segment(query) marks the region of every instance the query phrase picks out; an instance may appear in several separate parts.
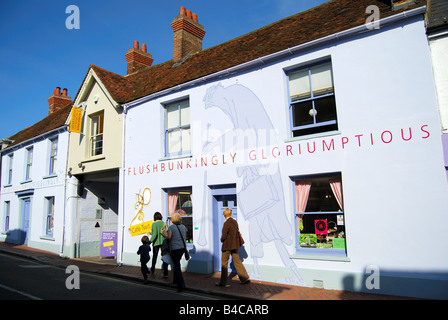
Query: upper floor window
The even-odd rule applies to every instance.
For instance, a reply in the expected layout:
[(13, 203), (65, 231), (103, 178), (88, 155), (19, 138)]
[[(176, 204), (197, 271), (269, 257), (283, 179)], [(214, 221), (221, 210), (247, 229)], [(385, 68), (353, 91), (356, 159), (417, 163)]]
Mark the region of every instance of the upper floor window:
[(50, 145), (49, 164), (49, 174), (53, 174), (56, 173), (57, 154), (58, 144), (58, 138), (55, 138), (50, 140)]
[(33, 159), (33, 147), (31, 147), (26, 149), (26, 161), (25, 176), (25, 180), (31, 180), (31, 174)]
[(324, 132), (338, 130), (335, 96), (331, 60), (325, 62), (311, 65), (289, 73), (290, 114), (291, 122), (292, 136), (295, 137)]
[(91, 136), (90, 140), (91, 144), (91, 156), (95, 156), (103, 154), (103, 140), (104, 118), (104, 114), (102, 111), (102, 113), (91, 116)]
[(190, 112), (189, 99), (184, 100), (169, 104), (165, 106), (165, 126), (166, 156), (180, 155), (189, 153), (191, 149), (190, 140)]
[(10, 154), (8, 157), (8, 167), (7, 180), (7, 184), (10, 185), (12, 184), (13, 165), (13, 154)]

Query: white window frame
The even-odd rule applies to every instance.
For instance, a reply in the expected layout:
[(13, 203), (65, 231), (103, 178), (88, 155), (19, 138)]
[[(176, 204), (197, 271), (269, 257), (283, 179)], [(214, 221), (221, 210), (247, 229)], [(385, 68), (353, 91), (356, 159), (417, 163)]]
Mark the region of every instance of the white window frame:
[[(54, 232), (54, 223), (55, 203), (55, 198), (56, 197), (53, 196), (49, 197), (45, 197), (45, 206), (46, 210), (45, 221), (45, 235), (49, 237), (52, 237)], [(50, 232), (49, 230), (50, 224), (50, 220), (51, 218), (52, 228)]]
[(58, 137), (56, 137), (51, 139), (50, 138), (49, 162), (48, 173), (51, 175), (56, 173), (57, 156), (58, 148)]
[[(191, 153), (191, 137), (190, 114), (190, 107), (189, 98), (178, 100), (164, 105), (165, 115), (165, 156), (169, 157), (186, 155)], [(173, 135), (177, 134), (177, 136)]]
[[(334, 131), (338, 130), (337, 110), (333, 74), (333, 67), (331, 59), (328, 59), (313, 63), (288, 71), (288, 92), (291, 133), (292, 137), (298, 137), (326, 132)], [(329, 119), (321, 120), (319, 118), (322, 113), (320, 110), (320, 104), (326, 100), (334, 104), (334, 115)], [(302, 115), (307, 118), (299, 119), (304, 124), (296, 124), (296, 112), (300, 116), (300, 111), (295, 111), (294, 108), (302, 108), (308, 106), (306, 109), (310, 108), (307, 115), (302, 111)], [(316, 72), (320, 68), (329, 65), (330, 78), (318, 76), (325, 73)], [(320, 81), (324, 83), (329, 81), (331, 85), (318, 91), (319, 88), (313, 88)], [(294, 79), (293, 81), (293, 77), (299, 74), (303, 75)], [(296, 89), (299, 93), (294, 95)], [(297, 89), (299, 87), (303, 90)], [(307, 90), (303, 89), (305, 86)]]
[[(91, 127), (90, 134), (90, 150), (89, 152), (91, 157), (99, 156), (104, 153), (104, 111), (103, 111), (90, 116)], [(101, 122), (98, 121), (100, 118)], [(100, 122), (100, 126), (98, 125)]]
[(4, 224), (3, 228), (4, 232), (8, 232), (9, 231), (10, 213), (10, 201), (5, 201), (4, 204)]
[(27, 181), (31, 180), (32, 169), (33, 161), (33, 157), (34, 149), (32, 146), (28, 148), (26, 148), (26, 152), (25, 171), (25, 181)]

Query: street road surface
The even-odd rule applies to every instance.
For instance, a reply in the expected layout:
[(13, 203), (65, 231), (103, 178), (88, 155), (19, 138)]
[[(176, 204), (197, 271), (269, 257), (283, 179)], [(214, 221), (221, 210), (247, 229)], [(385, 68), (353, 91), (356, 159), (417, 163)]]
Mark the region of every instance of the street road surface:
[(89, 273), (80, 272), (79, 281), (79, 289), (68, 290), (66, 286), (66, 279), (74, 273), (66, 273), (65, 269), (49, 265), (41, 264), (31, 260), (20, 258), (6, 254), (0, 254), (0, 300), (118, 300), (213, 300), (217, 298), (208, 295), (188, 292), (177, 293), (175, 288), (171, 288), (150, 284), (144, 285), (139, 282)]

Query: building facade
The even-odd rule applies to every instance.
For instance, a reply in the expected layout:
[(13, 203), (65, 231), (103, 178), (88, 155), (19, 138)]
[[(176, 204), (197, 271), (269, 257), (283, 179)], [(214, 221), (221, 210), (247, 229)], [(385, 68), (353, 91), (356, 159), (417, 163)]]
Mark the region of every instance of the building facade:
[[(239, 43), (231, 42), (186, 56), (176, 64), (174, 57), (169, 66), (153, 66), (139, 75), (157, 78), (161, 68), (169, 68), (163, 79), (167, 84), (124, 104), (124, 160), (120, 181), (123, 200), (119, 208), (119, 260), (126, 264), (138, 264), (135, 252), (145, 225), (158, 210), (167, 218), (179, 211), (188, 230), (187, 243), (193, 258), (183, 264), (187, 271), (209, 273), (220, 270), (220, 236), (223, 208), (231, 207), (246, 243), (239, 253), (252, 278), (275, 282), (335, 289), (362, 291), (424, 297), (446, 297), (448, 263), (441, 253), (444, 245), (432, 242), (429, 249), (425, 240), (442, 231), (447, 219), (448, 193), (440, 134), (440, 120), (424, 20), (425, 8), (420, 1), (403, 11), (395, 10), (378, 2), (382, 17), (377, 28), (345, 15), (344, 28), (337, 28), (339, 1), (332, 1), (305, 13), (291, 17), (238, 39)], [(336, 23), (331, 32), (287, 40), (275, 33), (280, 29), (299, 28), (308, 20), (323, 21)], [(253, 51), (274, 48), (279, 37), (287, 47), (252, 59)], [(172, 85), (186, 71), (196, 74), (197, 78)], [(225, 58), (236, 61), (233, 66), (217, 68), (210, 60), (222, 62)], [(372, 1), (348, 5), (346, 10), (353, 10)], [(380, 278), (380, 286), (370, 282), (377, 274)], [(245, 46), (245, 51), (232, 51), (233, 46)]]
[(68, 252), (74, 239), (72, 232), (74, 226), (71, 222), (70, 200), (76, 193), (73, 180), (66, 175), (68, 144), (69, 131), (65, 123), (71, 108), (71, 100), (68, 96), (65, 89), (61, 92), (60, 88), (56, 88), (53, 95), (49, 99), (49, 114), (46, 118), (5, 140), (6, 144), (1, 151), (2, 161), (1, 184), (0, 190), (1, 200), (1, 224), (0, 241), (18, 244), (25, 244), (31, 247), (49, 251), (65, 256)]

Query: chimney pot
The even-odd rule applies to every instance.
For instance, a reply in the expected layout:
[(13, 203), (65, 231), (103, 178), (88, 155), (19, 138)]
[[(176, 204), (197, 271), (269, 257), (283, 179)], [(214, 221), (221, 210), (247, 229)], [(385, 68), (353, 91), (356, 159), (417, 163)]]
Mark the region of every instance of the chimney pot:
[(141, 49), (141, 51), (146, 53), (147, 52), (147, 48), (146, 44), (142, 44)]
[(179, 12), (180, 17), (182, 15), (186, 15), (186, 10), (184, 6), (181, 6)]
[(65, 87), (62, 91), (62, 95), (65, 96), (67, 96), (67, 90)]
[(192, 14), (190, 10), (186, 10), (186, 13), (187, 17), (191, 19), (192, 18)]
[(192, 19), (196, 22), (198, 22), (198, 17), (196, 13), (193, 13), (192, 15)]
[(139, 43), (136, 39), (133, 44), (133, 48), (138, 50), (139, 48)]
[(56, 95), (60, 95), (61, 88), (60, 87), (56, 87), (54, 90), (53, 94)]

